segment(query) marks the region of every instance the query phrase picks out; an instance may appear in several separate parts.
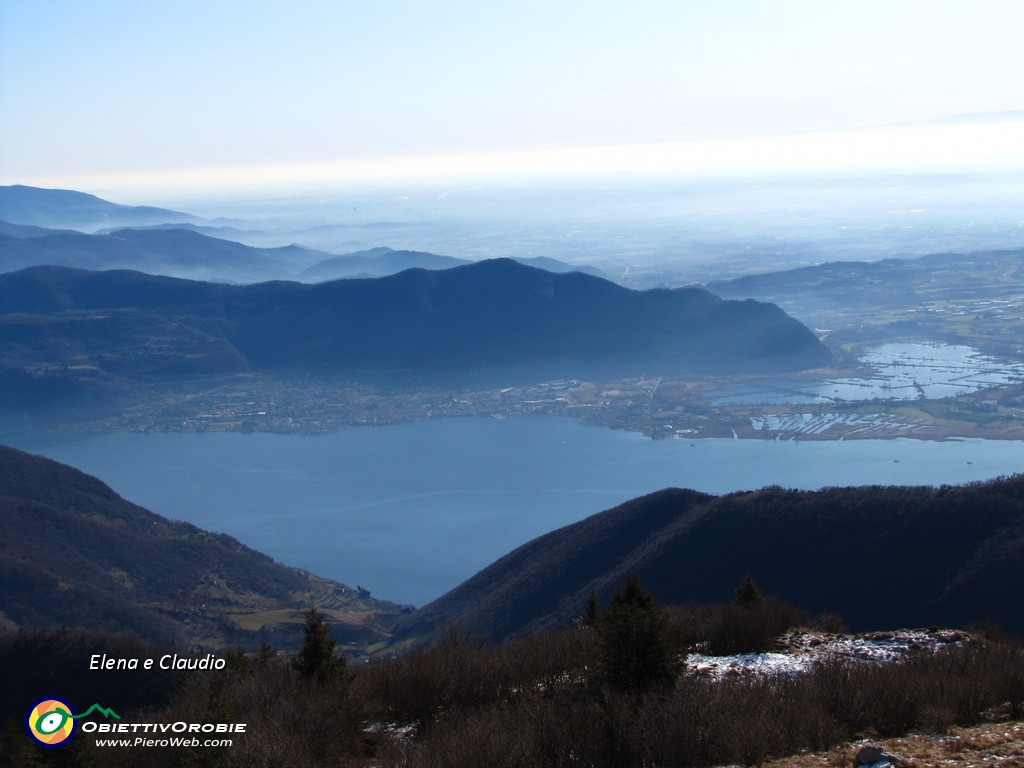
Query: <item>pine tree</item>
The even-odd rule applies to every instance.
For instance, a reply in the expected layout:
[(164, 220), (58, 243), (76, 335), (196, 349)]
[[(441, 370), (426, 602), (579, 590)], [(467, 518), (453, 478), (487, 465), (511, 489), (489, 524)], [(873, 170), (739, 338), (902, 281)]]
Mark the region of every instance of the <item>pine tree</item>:
[(681, 664), (681, 648), (668, 622), (667, 614), (641, 585), (635, 574), (631, 574), (623, 587), (616, 591), (607, 610), (600, 614), (596, 626), (601, 649), (603, 674), (607, 683), (617, 691), (639, 695), (655, 690), (668, 690), (674, 686)]
[(265, 669), (277, 661), (277, 651), (265, 641), (261, 643), (255, 658), (255, 665), (257, 669)]
[(744, 578), (739, 587), (734, 590), (736, 603), (745, 606), (752, 606), (762, 601), (763, 597), (761, 590), (754, 579), (748, 573)]
[(588, 627), (594, 627), (597, 625), (600, 615), (597, 599), (595, 592), (591, 591), (588, 596), (588, 600), (584, 617), (584, 624)]
[(344, 674), (346, 667), (346, 657), (335, 655), (336, 641), (330, 637), (328, 622), (314, 605), (306, 611), (304, 631), (301, 647), (293, 662), (294, 667), (302, 677), (325, 681), (339, 678)]

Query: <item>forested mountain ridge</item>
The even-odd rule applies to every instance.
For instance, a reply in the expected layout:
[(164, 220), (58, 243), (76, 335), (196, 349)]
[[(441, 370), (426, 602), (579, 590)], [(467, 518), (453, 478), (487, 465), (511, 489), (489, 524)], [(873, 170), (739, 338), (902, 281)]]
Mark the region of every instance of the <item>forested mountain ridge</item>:
[(402, 620), (397, 635), (405, 638), (428, 634), (443, 621), (501, 639), (565, 624), (582, 615), (590, 592), (605, 601), (629, 573), (636, 573), (662, 604), (727, 601), (745, 574), (753, 575), (764, 591), (790, 602), (811, 615), (836, 612), (855, 630), (902, 626), (957, 625), (994, 621), (1014, 633), (1024, 633), (1024, 619), (1019, 611), (1024, 591), (1024, 476), (956, 487), (857, 487), (802, 491), (773, 488), (716, 496), (672, 488), (633, 500), (535, 539), (495, 562), (447, 594)]
[(174, 376), (252, 371), (465, 377), (474, 375), (539, 380), (619, 373), (770, 371), (806, 369), (826, 365), (832, 357), (814, 334), (775, 306), (752, 301), (725, 301), (699, 288), (636, 292), (582, 273), (554, 274), (509, 260), (493, 260), (440, 271), (413, 269), (388, 277), (315, 284), (273, 282), (242, 286), (196, 282), (123, 271), (95, 272), (44, 266), (0, 275), (0, 384), (10, 395), (7, 402), (30, 401), (32, 392), (59, 391), (65, 395), (85, 380), (110, 387)]

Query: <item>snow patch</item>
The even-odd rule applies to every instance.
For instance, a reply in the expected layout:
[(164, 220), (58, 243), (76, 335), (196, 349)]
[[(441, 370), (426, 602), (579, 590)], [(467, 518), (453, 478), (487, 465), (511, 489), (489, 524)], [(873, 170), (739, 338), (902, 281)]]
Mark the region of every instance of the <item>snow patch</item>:
[(818, 632), (794, 631), (777, 638), (778, 651), (723, 656), (711, 656), (692, 652), (687, 658), (687, 672), (699, 677), (722, 678), (752, 676), (778, 676), (802, 674), (810, 671), (814, 664), (827, 660), (844, 659), (878, 663), (899, 661), (921, 652), (934, 651), (946, 646), (961, 644), (969, 638), (968, 634), (954, 630), (930, 630), (918, 629), (850, 635), (841, 635)]

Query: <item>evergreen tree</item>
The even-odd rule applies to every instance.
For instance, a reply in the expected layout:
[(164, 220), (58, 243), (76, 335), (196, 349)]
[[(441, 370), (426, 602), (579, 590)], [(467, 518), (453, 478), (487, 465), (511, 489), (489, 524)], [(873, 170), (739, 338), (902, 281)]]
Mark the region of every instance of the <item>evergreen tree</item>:
[(328, 622), (315, 606), (311, 606), (306, 612), (304, 631), (301, 647), (293, 662), (294, 667), (302, 677), (325, 681), (339, 678), (344, 674), (346, 667), (346, 657), (335, 655), (336, 641), (330, 637)]
[(602, 669), (606, 682), (617, 691), (639, 695), (655, 690), (668, 690), (674, 686), (681, 664), (681, 645), (669, 626), (667, 614), (641, 585), (635, 574), (631, 574), (623, 587), (616, 591), (607, 610), (600, 614), (596, 626), (602, 655)]
[(754, 579), (748, 573), (744, 578), (739, 587), (734, 590), (735, 598), (735, 602), (740, 605), (747, 606), (752, 606), (762, 601), (763, 597), (761, 590)]
[(255, 660), (255, 665), (257, 669), (265, 669), (277, 661), (277, 651), (264, 640), (259, 647)]
[(600, 615), (597, 599), (595, 592), (591, 591), (588, 596), (588, 600), (584, 618), (584, 624), (588, 627), (594, 627), (597, 625)]
[(247, 674), (251, 669), (251, 663), (249, 658), (245, 652), (240, 646), (233, 649), (229, 649), (224, 652), (224, 657), (227, 669), (240, 674)]

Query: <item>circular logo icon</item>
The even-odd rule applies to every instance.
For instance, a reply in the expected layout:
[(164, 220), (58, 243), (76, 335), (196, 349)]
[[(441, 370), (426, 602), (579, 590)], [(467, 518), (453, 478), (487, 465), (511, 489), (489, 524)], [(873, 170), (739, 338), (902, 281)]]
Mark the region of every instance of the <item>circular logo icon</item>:
[(47, 747), (56, 747), (62, 745), (73, 733), (75, 726), (72, 707), (61, 699), (47, 698), (39, 701), (31, 708), (26, 718), (26, 726), (29, 734), (40, 744)]

